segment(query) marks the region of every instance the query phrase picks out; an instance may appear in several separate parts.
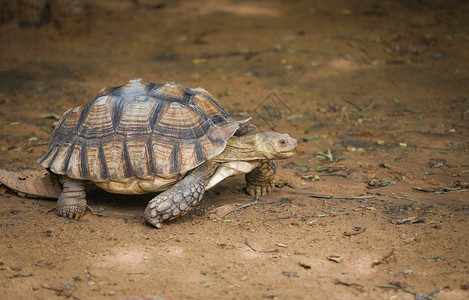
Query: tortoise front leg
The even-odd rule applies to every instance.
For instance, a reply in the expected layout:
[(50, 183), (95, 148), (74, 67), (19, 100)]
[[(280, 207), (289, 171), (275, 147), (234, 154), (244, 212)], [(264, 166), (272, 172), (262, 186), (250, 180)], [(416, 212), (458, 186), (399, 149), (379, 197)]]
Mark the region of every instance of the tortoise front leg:
[(181, 216), (194, 207), (202, 200), (205, 190), (205, 181), (203, 172), (199, 169), (186, 177), (167, 190), (163, 192), (151, 200), (147, 206), (144, 215), (146, 222), (158, 228), (162, 228), (162, 221), (175, 218)]
[(273, 190), (275, 186), (274, 179), (276, 174), (277, 164), (276, 160), (261, 160), (258, 166), (250, 172), (245, 175), (246, 185), (246, 192), (252, 196), (264, 195)]
[(84, 181), (79, 180), (75, 180), (67, 177), (63, 177), (63, 190), (59, 197), (58, 201), (56, 206), (58, 215), (67, 218), (79, 218), (85, 214), (87, 206), (86, 198), (85, 185)]

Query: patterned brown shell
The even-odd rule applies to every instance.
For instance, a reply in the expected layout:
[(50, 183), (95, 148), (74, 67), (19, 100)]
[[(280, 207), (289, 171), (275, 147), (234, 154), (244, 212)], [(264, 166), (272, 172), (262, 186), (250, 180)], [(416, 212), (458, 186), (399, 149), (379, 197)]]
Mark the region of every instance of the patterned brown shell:
[(102, 182), (110, 181), (128, 182), (137, 178), (147, 180), (157, 177), (174, 178), (176, 174), (183, 174), (222, 152), (225, 148), (226, 142), (235, 132), (239, 126), (222, 106), (205, 90), (201, 88), (192, 89), (172, 82), (154, 83), (140, 79), (132, 79), (126, 85), (102, 89), (94, 100), (87, 104), (71, 109), (64, 113), (53, 132), (48, 151), (38, 162), (44, 167), (50, 169), (53, 173), (66, 175), (72, 178)]

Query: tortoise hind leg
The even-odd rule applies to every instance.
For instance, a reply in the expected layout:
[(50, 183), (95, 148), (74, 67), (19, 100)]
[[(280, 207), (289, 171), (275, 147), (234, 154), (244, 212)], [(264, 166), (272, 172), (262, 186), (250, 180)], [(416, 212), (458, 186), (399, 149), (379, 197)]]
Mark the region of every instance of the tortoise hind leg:
[(184, 214), (198, 204), (202, 200), (205, 190), (205, 181), (203, 172), (199, 169), (184, 178), (169, 189), (161, 193), (150, 201), (146, 208), (144, 215), (146, 222), (158, 228), (162, 228), (162, 221), (175, 218)]
[(264, 195), (273, 190), (275, 186), (274, 180), (276, 174), (277, 164), (276, 160), (260, 160), (258, 166), (250, 172), (245, 175), (246, 183), (246, 192), (252, 196), (257, 196)]
[(85, 188), (85, 183), (80, 180), (75, 180), (67, 177), (63, 177), (63, 190), (58, 199), (57, 204), (57, 215), (67, 218), (79, 218), (85, 214), (87, 206)]

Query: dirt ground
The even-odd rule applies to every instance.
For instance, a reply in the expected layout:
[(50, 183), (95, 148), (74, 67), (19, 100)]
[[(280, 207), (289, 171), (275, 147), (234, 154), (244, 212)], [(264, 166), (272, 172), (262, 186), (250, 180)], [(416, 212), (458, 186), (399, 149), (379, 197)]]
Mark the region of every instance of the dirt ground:
[(228, 178), (208, 192), (199, 208), (157, 230), (144, 224), (143, 211), (152, 195), (136, 197), (110, 194), (91, 187), (87, 198), (94, 211), (77, 221), (55, 216), (53, 201), (23, 198), (3, 187), (0, 191), (0, 299), (9, 299), (335, 299), (469, 299), (469, 194), (469, 36), (469, 1), (240, 1), (169, 1), (153, 7), (156, 1), (87, 0), (86, 13), (78, 26), (59, 27), (51, 23), (26, 29), (13, 22), (0, 25), (0, 168), (15, 171), (40, 169), (36, 161), (45, 151), (55, 120), (52, 115), (91, 101), (102, 87), (121, 85), (136, 76), (156, 82), (173, 81), (192, 87), (202, 86), (216, 96), (236, 120), (252, 116), (259, 129), (287, 132), (299, 141), (298, 155), (279, 163), (276, 191), (262, 197), (256, 205), (220, 218), (223, 213), (254, 200), (243, 192), (244, 177)]

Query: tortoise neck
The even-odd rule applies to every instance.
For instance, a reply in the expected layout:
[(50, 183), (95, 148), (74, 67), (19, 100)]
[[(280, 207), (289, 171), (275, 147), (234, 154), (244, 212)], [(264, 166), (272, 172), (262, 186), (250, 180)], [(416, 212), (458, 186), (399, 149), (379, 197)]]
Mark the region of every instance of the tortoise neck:
[(215, 161), (221, 162), (232, 161), (249, 161), (262, 159), (264, 158), (258, 149), (257, 139), (256, 135), (249, 135), (240, 137), (234, 136), (229, 139), (226, 146), (225, 150), (217, 156), (212, 159)]

